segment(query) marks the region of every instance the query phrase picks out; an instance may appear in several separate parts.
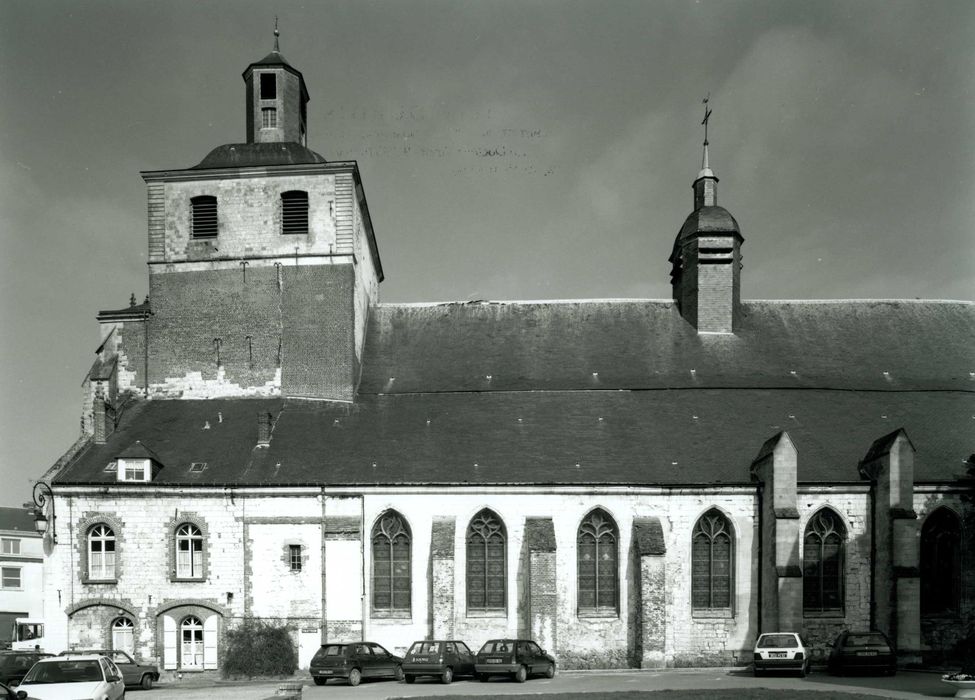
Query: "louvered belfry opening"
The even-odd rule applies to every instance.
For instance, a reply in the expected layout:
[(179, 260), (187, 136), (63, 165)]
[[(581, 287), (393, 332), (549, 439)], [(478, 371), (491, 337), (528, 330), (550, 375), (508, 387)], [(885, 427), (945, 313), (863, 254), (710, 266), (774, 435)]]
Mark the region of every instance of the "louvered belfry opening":
[(308, 234), (308, 193), (304, 191), (288, 191), (281, 194), (282, 208), (282, 234)]
[(191, 234), (193, 238), (213, 238), (217, 236), (218, 232), (217, 201), (215, 196), (202, 195), (191, 198), (192, 220), (192, 227)]

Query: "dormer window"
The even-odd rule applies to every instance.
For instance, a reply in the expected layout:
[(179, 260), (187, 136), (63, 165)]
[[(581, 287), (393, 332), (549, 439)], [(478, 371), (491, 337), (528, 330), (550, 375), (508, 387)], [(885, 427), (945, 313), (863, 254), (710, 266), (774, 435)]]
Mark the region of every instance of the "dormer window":
[(150, 460), (146, 459), (118, 459), (118, 480), (123, 481), (146, 482), (151, 480), (151, 467)]
[(309, 222), (308, 211), (308, 193), (304, 191), (288, 191), (281, 194), (282, 214), (282, 234), (307, 234)]
[(191, 198), (191, 236), (195, 239), (202, 239), (215, 238), (218, 233), (217, 200), (215, 196), (201, 195)]
[(262, 128), (277, 128), (277, 110), (274, 108), (262, 108)]
[(276, 99), (276, 75), (272, 73), (262, 73), (260, 76), (260, 99), (265, 100), (272, 100)]

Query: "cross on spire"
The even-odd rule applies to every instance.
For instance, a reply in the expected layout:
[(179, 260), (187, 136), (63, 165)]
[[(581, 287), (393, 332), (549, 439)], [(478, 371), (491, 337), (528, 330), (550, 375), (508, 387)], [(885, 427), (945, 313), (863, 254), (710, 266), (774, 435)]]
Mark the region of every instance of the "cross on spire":
[(275, 16), (274, 41), (274, 52), (278, 53), (280, 52), (279, 47), (279, 35), (278, 22), (278, 18), (279, 17)]
[(713, 111), (708, 106), (710, 96), (709, 92), (703, 101), (705, 110), (705, 114), (701, 123), (704, 127), (703, 157), (702, 158), (702, 175), (706, 172), (710, 175), (709, 160), (709, 152), (708, 148), (709, 144), (708, 135), (708, 131), (709, 119)]

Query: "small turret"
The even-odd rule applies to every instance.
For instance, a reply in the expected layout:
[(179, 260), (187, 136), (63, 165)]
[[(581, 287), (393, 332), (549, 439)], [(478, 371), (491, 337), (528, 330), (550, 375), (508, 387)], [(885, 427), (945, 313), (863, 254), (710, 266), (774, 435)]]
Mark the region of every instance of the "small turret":
[(673, 297), (682, 316), (701, 333), (734, 333), (740, 304), (741, 236), (737, 222), (728, 211), (717, 205), (717, 179), (710, 167), (707, 128), (711, 112), (705, 98), (705, 136), (701, 169), (693, 184), (694, 196), (694, 210), (685, 221), (675, 240), (673, 250), (669, 260), (672, 264), (671, 279)]
[(259, 61), (249, 65), (242, 75), (246, 85), (246, 143), (291, 142), (306, 146), (306, 107), (309, 97), (301, 72), (291, 66), (279, 51), (279, 33), (276, 20), (274, 34), (274, 50)]

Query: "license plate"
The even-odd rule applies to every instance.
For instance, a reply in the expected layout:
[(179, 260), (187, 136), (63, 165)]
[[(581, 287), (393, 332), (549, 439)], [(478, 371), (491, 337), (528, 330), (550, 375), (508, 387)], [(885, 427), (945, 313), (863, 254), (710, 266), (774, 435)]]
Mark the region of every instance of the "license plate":
[(860, 656), (876, 656), (878, 652), (874, 651), (861, 651), (857, 653)]
[(786, 658), (787, 654), (787, 652), (770, 652), (769, 654), (770, 658)]
[(490, 658), (486, 660), (488, 664), (489, 663), (500, 663), (502, 662), (501, 659)]
[(332, 675), (334, 671), (328, 670), (323, 670), (318, 672), (318, 675)]

